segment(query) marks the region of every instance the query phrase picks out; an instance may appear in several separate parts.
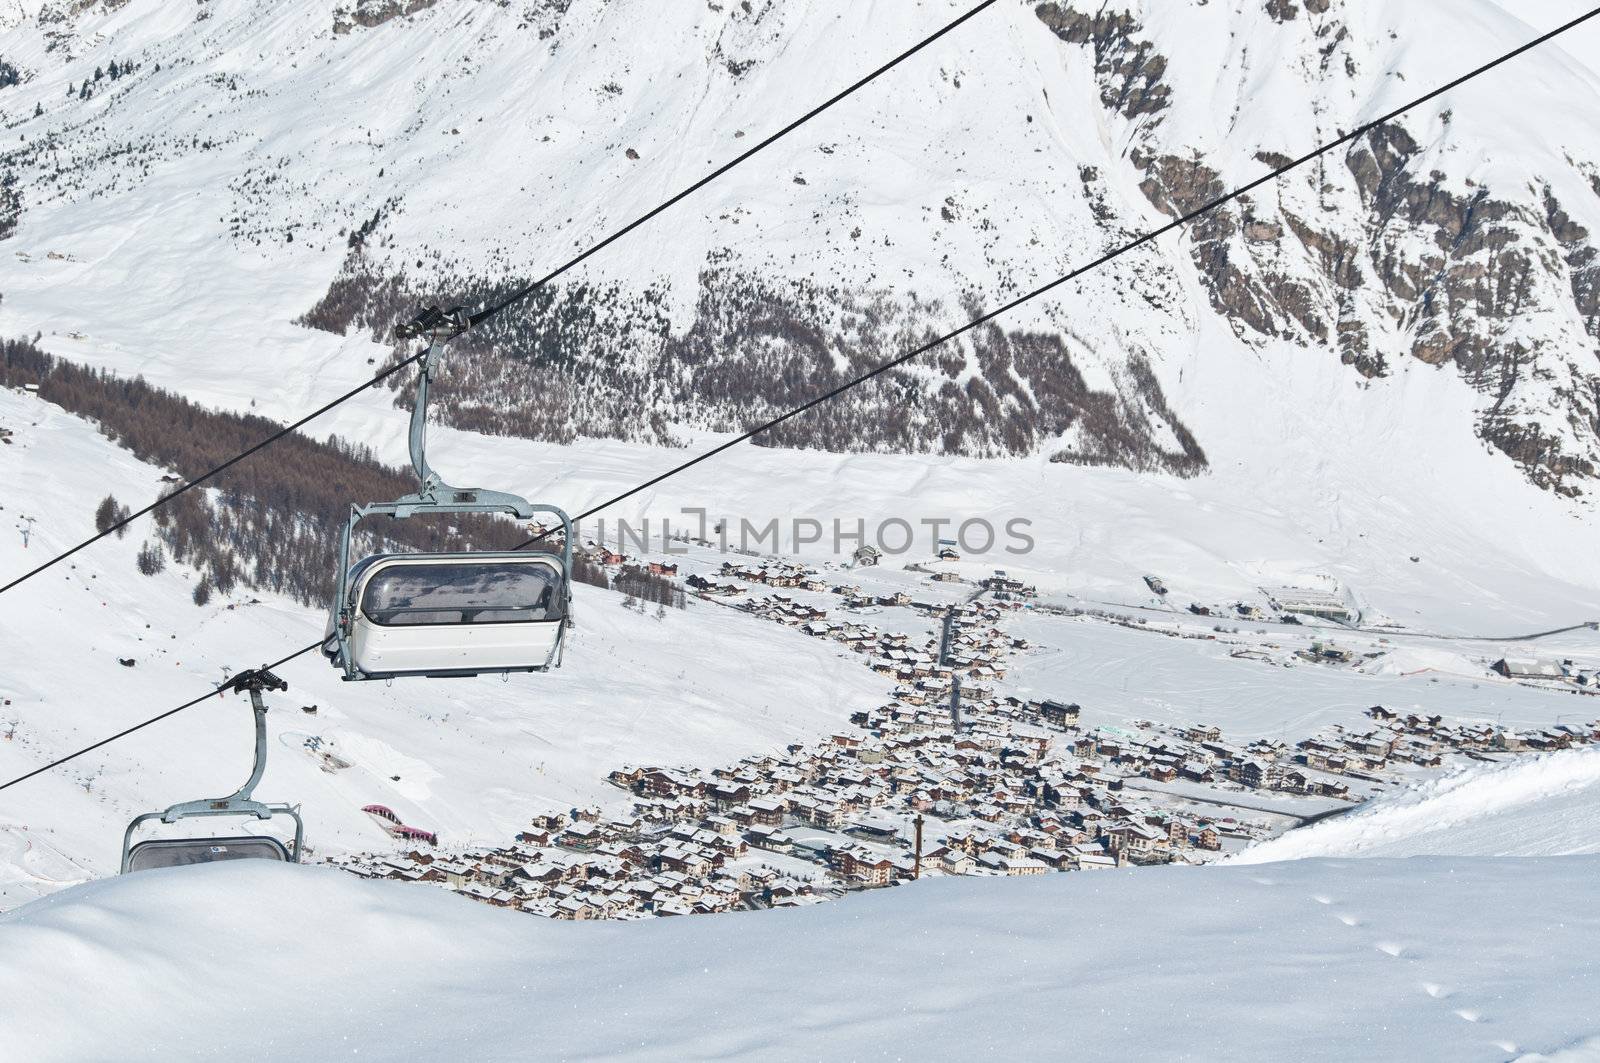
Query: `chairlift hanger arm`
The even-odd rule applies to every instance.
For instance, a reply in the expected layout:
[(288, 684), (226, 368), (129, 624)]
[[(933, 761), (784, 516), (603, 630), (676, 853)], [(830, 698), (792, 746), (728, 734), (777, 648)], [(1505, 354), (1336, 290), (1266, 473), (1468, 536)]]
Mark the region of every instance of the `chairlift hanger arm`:
[(168, 824), (196, 817), (226, 815), (252, 816), (265, 821), (276, 815), (288, 815), (295, 823), (293, 858), (298, 860), (302, 851), (303, 824), (298, 807), (282, 803), (264, 803), (254, 799), (253, 791), (263, 776), (267, 760), (266, 705), (262, 693), (287, 690), (288, 684), (265, 666), (255, 669), (248, 669), (230, 678), (220, 689), (250, 694), (254, 728), (254, 756), (250, 776), (235, 792), (225, 797), (181, 802), (161, 811), (140, 815), (129, 824), (124, 835), (122, 870), (125, 874), (129, 869), (133, 851), (132, 840), (135, 831), (144, 823), (155, 820)]

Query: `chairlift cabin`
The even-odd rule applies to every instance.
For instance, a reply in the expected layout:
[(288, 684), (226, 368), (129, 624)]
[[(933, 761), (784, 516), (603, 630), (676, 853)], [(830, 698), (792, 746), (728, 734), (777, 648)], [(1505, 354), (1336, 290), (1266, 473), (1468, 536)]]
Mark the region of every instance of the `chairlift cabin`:
[[(186, 802), (135, 817), (127, 827), (123, 838), (121, 873), (241, 859), (266, 859), (281, 862), (299, 862), (303, 847), (304, 828), (298, 807), (280, 803), (267, 804), (254, 800), (253, 791), (266, 767), (266, 744), (264, 691), (287, 689), (287, 684), (264, 668), (239, 674), (223, 688), (250, 694), (255, 725), (255, 746), (253, 770), (245, 784), (229, 797)], [(251, 816), (263, 822), (283, 815), (294, 822), (293, 839), (288, 842), (267, 834), (158, 838), (134, 842), (134, 835), (143, 825), (155, 821), (170, 825), (187, 819), (219, 816)]]
[[(427, 462), (425, 450), (427, 400), (432, 371), (446, 342), (467, 328), (467, 316), (459, 307), (447, 313), (431, 308), (397, 331), (401, 337), (429, 336), (430, 344), (422, 358), (410, 426), (410, 453), (420, 490), (390, 503), (352, 504), (340, 547), (334, 595), (322, 652), (352, 681), (414, 676), (449, 677), (544, 671), (560, 666), (565, 634), (571, 618), (572, 523), (563, 510), (497, 491), (446, 486)], [(350, 564), (351, 547), (358, 523), (367, 516), (409, 517), (468, 513), (507, 514), (528, 522), (541, 513), (553, 515), (561, 524), (561, 552), (479, 551), (372, 555)]]

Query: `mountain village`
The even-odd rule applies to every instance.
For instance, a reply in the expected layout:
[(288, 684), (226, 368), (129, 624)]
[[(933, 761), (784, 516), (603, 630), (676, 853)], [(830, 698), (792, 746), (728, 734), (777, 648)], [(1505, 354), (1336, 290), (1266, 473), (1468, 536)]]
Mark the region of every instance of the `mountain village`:
[[(1295, 826), (1338, 814), (1372, 795), (1452, 764), (1600, 742), (1600, 719), (1529, 731), (1370, 707), (1361, 729), (1334, 726), (1297, 741), (1234, 741), (1213, 726), (1140, 722), (1133, 728), (1084, 725), (1082, 707), (1065, 698), (1029, 700), (997, 691), (1011, 659), (1031, 646), (1004, 630), (1008, 616), (1040, 606), (1033, 591), (999, 572), (979, 581), (965, 602), (919, 598), (902, 590), (878, 595), (790, 561), (724, 562), (714, 574), (689, 574), (683, 583), (696, 597), (838, 644), (894, 684), (885, 703), (825, 739), (705, 771), (669, 765), (626, 765), (608, 778), (627, 798), (615, 808), (580, 808), (541, 815), (505, 846), (451, 849), (426, 832), (388, 822), (403, 852), (334, 857), (330, 862), (358, 876), (435, 884), (490, 905), (558, 919), (628, 919), (797, 906), (932, 875), (1010, 876), (1214, 860)], [(887, 609), (906, 609), (937, 627), (932, 638), (881, 629), (868, 619)], [(628, 558), (590, 545), (597, 564), (623, 565)], [(677, 565), (657, 560), (650, 571), (676, 576)], [(946, 569), (928, 577), (939, 584), (962, 582)], [(1316, 654), (1316, 663), (1345, 663), (1350, 656)], [(948, 646), (936, 630), (948, 620)]]

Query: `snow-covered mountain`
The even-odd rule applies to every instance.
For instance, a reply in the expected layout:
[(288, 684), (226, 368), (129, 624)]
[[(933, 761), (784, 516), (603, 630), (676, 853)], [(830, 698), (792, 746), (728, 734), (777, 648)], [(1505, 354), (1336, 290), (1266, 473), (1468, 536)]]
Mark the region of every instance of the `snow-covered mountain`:
[[(252, 374), (338, 367), (346, 379), (382, 350), (319, 339), (312, 328), (379, 335), (423, 300), (472, 301), (551, 268), (963, 10), (952, 2), (835, 5), (764, 2), (658, 5), (577, 0), (492, 4), (473, 0), (170, 4), (10, 1), (0, 46), (15, 83), (0, 89), (11, 262), (0, 271), (5, 327), (73, 336), (54, 350), (238, 404)], [(1062, 272), (1578, 13), (1581, 3), (1300, 0), (1035, 5), (1007, 0), (461, 345), (440, 398), (459, 427), (561, 440), (597, 435), (669, 443), (696, 429), (739, 428)], [(1406, 438), (1443, 438), (1472, 455), (1484, 439), (1538, 484), (1577, 494), (1600, 468), (1595, 232), (1600, 230), (1597, 82), (1574, 36), (1468, 85), (1226, 209), (774, 433), (773, 441), (809, 447), (1014, 454), (1198, 475), (1239, 440), (1272, 446), (1236, 401), (1233, 346), (1264, 375), (1330, 360)], [(1455, 401), (1416, 410), (1441, 372)], [(1214, 404), (1230, 409), (1225, 427), (1202, 415)], [(1297, 410), (1315, 434), (1319, 410)]]

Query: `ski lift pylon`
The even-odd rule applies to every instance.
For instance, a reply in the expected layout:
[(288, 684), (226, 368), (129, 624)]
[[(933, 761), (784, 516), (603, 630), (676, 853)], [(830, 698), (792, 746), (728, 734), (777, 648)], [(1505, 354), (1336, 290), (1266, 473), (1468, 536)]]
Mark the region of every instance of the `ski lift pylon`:
[[(287, 684), (264, 667), (243, 672), (229, 680), (222, 689), (250, 695), (254, 720), (255, 741), (253, 770), (247, 781), (233, 794), (223, 798), (191, 801), (173, 805), (165, 810), (138, 815), (129, 824), (123, 837), (121, 873), (159, 868), (240, 859), (268, 859), (284, 862), (299, 862), (303, 847), (304, 825), (297, 805), (257, 802), (252, 795), (265, 770), (267, 750), (263, 692), (287, 689)], [(253, 816), (262, 822), (282, 814), (295, 822), (292, 847), (270, 835), (219, 836), (155, 839), (134, 843), (132, 838), (141, 825), (154, 820), (170, 825), (185, 819), (214, 816)]]
[[(447, 342), (468, 329), (468, 315), (463, 307), (444, 312), (432, 306), (395, 331), (400, 338), (426, 337), (410, 424), (409, 450), (419, 489), (393, 502), (353, 504), (339, 546), (334, 593), (323, 652), (348, 681), (415, 676), (439, 677), (549, 670), (560, 665), (565, 632), (571, 621), (572, 522), (564, 510), (503, 492), (450, 486), (429, 466), (426, 455), (427, 406), (431, 377)], [(356, 526), (372, 514), (403, 519), (422, 515), (507, 513), (527, 522), (544, 512), (559, 519), (563, 537), (560, 552), (483, 551), (373, 555), (352, 564), (350, 557)]]

